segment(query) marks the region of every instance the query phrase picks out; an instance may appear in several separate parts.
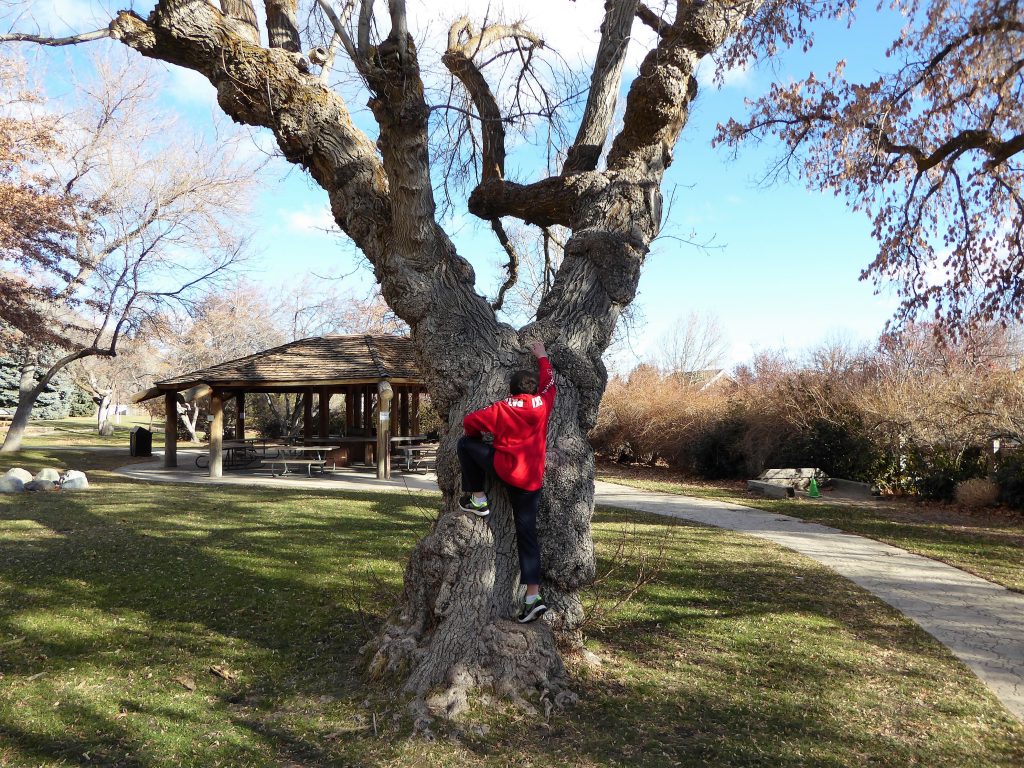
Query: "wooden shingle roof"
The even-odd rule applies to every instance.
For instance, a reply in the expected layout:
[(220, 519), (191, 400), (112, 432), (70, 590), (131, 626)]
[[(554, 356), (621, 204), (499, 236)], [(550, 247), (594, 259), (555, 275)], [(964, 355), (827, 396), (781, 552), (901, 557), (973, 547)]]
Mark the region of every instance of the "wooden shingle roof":
[(200, 384), (243, 387), (310, 386), (378, 381), (388, 379), (417, 384), (422, 380), (411, 339), (401, 336), (339, 335), (303, 339), (240, 358), (157, 382), (155, 387), (163, 391), (179, 391)]

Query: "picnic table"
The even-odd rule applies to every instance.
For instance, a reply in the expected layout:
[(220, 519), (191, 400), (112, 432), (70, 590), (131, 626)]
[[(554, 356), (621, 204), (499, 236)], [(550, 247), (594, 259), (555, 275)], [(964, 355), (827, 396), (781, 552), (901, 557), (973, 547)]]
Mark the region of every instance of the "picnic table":
[[(277, 450), (277, 454), (272, 457), (266, 455), (264, 461), (269, 465), (273, 476), (282, 476), (289, 473), (289, 466), (306, 466), (307, 476), (312, 476), (312, 470), (315, 465), (323, 474), (326, 461), (324, 455), (331, 448), (327, 446), (299, 446), (274, 446)], [(281, 466), (282, 472), (274, 471), (277, 465)]]
[[(257, 439), (248, 439), (244, 440), (232, 440), (224, 441), (222, 445), (223, 455), (223, 469), (229, 469), (244, 468), (261, 462), (262, 457), (256, 450)], [(197, 467), (205, 469), (209, 467), (209, 453), (198, 455), (195, 461)]]
[(417, 436), (402, 436), (390, 438), (393, 444), (392, 450), (394, 454), (404, 462), (403, 471), (424, 473), (428, 470), (426, 464), (432, 461), (436, 462), (437, 444), (427, 442), (428, 438), (422, 435)]

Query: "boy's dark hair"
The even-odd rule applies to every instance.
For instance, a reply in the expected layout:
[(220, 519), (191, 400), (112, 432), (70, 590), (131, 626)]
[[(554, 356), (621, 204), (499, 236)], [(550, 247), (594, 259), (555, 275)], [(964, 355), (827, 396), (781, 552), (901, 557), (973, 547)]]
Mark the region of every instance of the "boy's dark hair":
[(522, 394), (535, 395), (539, 386), (539, 382), (537, 373), (529, 370), (521, 370), (514, 373), (510, 380), (510, 394), (515, 395)]

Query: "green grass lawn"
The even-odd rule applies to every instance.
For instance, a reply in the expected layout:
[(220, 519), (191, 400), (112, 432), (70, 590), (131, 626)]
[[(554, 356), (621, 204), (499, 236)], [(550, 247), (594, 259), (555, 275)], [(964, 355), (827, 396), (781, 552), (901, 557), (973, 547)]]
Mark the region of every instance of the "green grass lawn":
[[(629, 604), (588, 627), (588, 646), (605, 661), (599, 668), (572, 664), (580, 704), (545, 721), (494, 703), (478, 702), (466, 720), (436, 726), (436, 742), (413, 736), (405, 701), (394, 692), (394, 681), (367, 682), (358, 652), (394, 603), (407, 551), (431, 524), (430, 501), (417, 496), (143, 484), (111, 476), (109, 458), (97, 454), (88, 492), (0, 497), (0, 766), (657, 766), (1020, 766), (1024, 761), (1024, 729), (948, 651), (897, 613), (823, 567), (788, 551), (728, 532), (612, 509), (598, 510), (594, 528), (602, 573), (625, 536), (629, 558), (586, 600), (608, 605), (630, 583), (645, 558), (664, 552), (664, 569)], [(62, 459), (83, 467), (91, 457), (27, 452), (0, 458), (0, 468)]]
[(1018, 592), (1024, 592), (1024, 515), (957, 514), (953, 510), (930, 518), (926, 509), (918, 511), (911, 505), (897, 509), (839, 505), (803, 498), (788, 500), (768, 499), (725, 484), (689, 482), (665, 470), (638, 468), (623, 469), (606, 463), (599, 468), (598, 475), (600, 479), (648, 490), (722, 500), (831, 526), (849, 532), (863, 535), (954, 566)]
[[(97, 431), (95, 416), (70, 418), (59, 420), (33, 420), (29, 422), (29, 430), (22, 443), (25, 448), (49, 446), (71, 447), (102, 446), (124, 446), (127, 453), (131, 429), (136, 426), (150, 428), (150, 421), (148, 417), (132, 417), (122, 416), (120, 424), (114, 424), (114, 434), (108, 437), (100, 436)], [(154, 421), (152, 425), (152, 437), (153, 447), (163, 447), (164, 426), (162, 421)]]

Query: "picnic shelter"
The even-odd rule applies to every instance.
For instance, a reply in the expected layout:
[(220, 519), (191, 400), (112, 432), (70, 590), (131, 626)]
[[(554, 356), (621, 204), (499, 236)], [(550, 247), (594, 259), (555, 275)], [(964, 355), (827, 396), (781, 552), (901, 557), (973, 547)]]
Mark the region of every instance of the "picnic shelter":
[[(377, 464), (377, 477), (389, 477), (392, 441), (420, 435), (420, 396), (426, 392), (411, 339), (402, 335), (333, 335), (303, 339), (160, 381), (133, 399), (137, 402), (164, 396), (166, 413), (164, 467), (177, 467), (177, 405), (209, 395), (210, 401), (209, 448), (209, 476), (222, 477), (224, 465), (225, 403), (234, 398), (236, 405), (233, 435), (244, 440), (246, 396), (256, 393), (293, 393), (301, 396), (303, 406), (302, 437), (305, 445), (346, 445), (354, 459)], [(345, 396), (344, 433), (330, 435), (330, 400), (335, 395)], [(314, 401), (318, 407), (314, 420)]]

